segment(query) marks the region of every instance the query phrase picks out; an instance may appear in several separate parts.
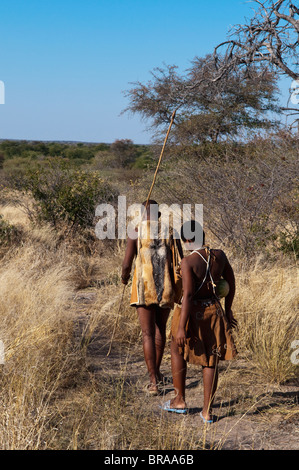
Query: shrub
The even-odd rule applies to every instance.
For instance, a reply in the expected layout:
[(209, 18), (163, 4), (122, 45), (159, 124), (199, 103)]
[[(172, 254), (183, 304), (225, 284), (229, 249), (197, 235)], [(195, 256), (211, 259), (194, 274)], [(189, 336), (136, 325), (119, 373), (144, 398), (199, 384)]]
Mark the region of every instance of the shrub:
[(84, 228), (92, 226), (95, 212), (95, 206), (102, 202), (112, 202), (116, 194), (101, 177), (99, 172), (91, 172), (79, 169), (74, 169), (67, 163), (61, 160), (53, 159), (34, 169), (30, 169), (26, 173), (23, 180), (18, 182), (25, 191), (31, 193), (36, 203), (36, 219), (43, 220), (50, 222), (55, 228), (62, 221), (69, 223), (73, 227), (80, 227)]
[(299, 257), (299, 231), (297, 231), (297, 232), (293, 234), (282, 232), (279, 237), (279, 244), (280, 242), (279, 248), (282, 252), (286, 254), (290, 254), (293, 253), (296, 259), (297, 258)]
[(19, 230), (13, 225), (4, 220), (2, 215), (0, 215), (0, 245), (3, 246), (7, 246), (16, 241), (20, 236), (21, 235)]
[[(298, 145), (285, 139), (277, 139), (274, 145), (270, 139), (246, 146), (227, 148), (227, 155), (219, 154), (219, 146), (215, 146), (215, 155), (204, 156), (205, 145), (200, 153), (198, 149), (194, 154), (190, 148), (188, 152), (169, 159), (167, 168), (157, 181), (155, 189), (157, 199), (169, 204), (173, 202), (204, 204), (204, 226), (220, 246), (232, 248), (237, 253), (250, 259), (255, 252), (262, 252), (268, 256), (274, 256), (280, 249), (291, 254), (296, 244), (296, 235), (299, 226), (298, 215), (298, 194), (296, 187)], [(281, 248), (279, 248), (279, 238), (281, 233), (287, 233), (288, 237), (280, 240)], [(179, 154), (179, 147), (175, 153)]]

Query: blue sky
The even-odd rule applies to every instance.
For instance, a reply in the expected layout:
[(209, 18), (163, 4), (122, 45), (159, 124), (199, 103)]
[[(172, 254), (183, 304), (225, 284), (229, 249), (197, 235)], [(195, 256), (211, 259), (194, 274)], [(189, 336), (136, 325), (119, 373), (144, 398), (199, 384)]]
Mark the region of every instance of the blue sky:
[[(128, 138), (137, 143), (149, 143), (151, 136), (146, 130), (146, 125), (138, 116), (120, 115), (127, 104), (123, 92), (130, 87), (130, 82), (141, 81), (146, 82), (150, 77), (151, 70), (164, 64), (176, 64), (183, 72), (195, 56), (201, 56), (213, 51), (213, 47), (225, 39), (230, 27), (251, 16), (252, 3), (238, 0), (215, 0), (211, 3), (205, 0), (1, 0), (0, 17), (0, 79), (5, 83), (5, 104), (0, 105), (0, 139), (65, 140), (97, 142), (112, 142), (117, 139)], [(285, 94), (289, 85), (285, 80), (283, 88)]]

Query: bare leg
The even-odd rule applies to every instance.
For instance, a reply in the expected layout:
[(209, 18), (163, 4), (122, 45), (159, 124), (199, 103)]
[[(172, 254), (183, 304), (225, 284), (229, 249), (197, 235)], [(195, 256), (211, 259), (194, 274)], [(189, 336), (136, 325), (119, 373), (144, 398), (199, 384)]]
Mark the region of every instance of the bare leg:
[(157, 307), (155, 319), (155, 341), (156, 363), (156, 376), (159, 381), (161, 380), (160, 368), (164, 352), (166, 341), (166, 328), (168, 317), (169, 317), (170, 309), (165, 309)]
[(216, 392), (218, 380), (218, 366), (214, 367), (203, 367), (203, 373), (204, 395), (204, 404), (202, 412), (203, 417), (208, 420), (212, 419), (211, 412), (211, 408), (213, 404), (214, 397)]
[(185, 360), (183, 356), (179, 352), (178, 347), (173, 337), (172, 339), (171, 346), (171, 361), (172, 371), (173, 383), (176, 393), (176, 397), (171, 401), (171, 405), (176, 408), (186, 408), (185, 397), (185, 385), (187, 365)]
[(142, 332), (143, 348), (144, 356), (148, 371), (150, 379), (151, 384), (156, 385), (156, 360), (155, 337), (155, 320), (156, 310), (154, 306), (150, 307), (137, 307), (138, 316)]
[(170, 311), (169, 309), (163, 309), (152, 306), (147, 307), (143, 306), (144, 307), (137, 307), (137, 310), (142, 331), (143, 345), (144, 357), (147, 366), (151, 384), (151, 391), (158, 391), (156, 382), (160, 380), (160, 367), (163, 356), (166, 340), (166, 327), (167, 321)]

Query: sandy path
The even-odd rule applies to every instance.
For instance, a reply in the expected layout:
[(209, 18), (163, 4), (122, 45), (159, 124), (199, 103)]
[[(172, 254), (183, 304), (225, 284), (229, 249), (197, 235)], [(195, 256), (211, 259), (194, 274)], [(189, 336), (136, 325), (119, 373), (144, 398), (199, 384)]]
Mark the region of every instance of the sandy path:
[[(159, 405), (173, 396), (173, 389), (171, 379), (169, 345), (167, 346), (162, 367), (162, 371), (168, 379), (168, 383), (159, 397), (148, 397), (143, 390), (148, 381), (146, 367), (143, 359), (141, 342), (129, 348), (114, 341), (110, 355), (107, 357), (110, 338), (101, 336), (95, 331), (92, 340), (88, 348), (87, 355), (88, 367), (96, 377), (106, 375), (110, 377), (121, 375), (124, 379), (126, 387), (136, 387), (138, 399), (146, 410), (157, 416), (158, 421), (161, 417), (161, 412), (165, 414), (164, 419), (176, 421), (181, 420), (188, 420), (188, 424), (199, 437), (204, 436), (206, 448), (245, 450), (255, 449), (276, 450), (299, 450), (299, 389), (296, 385), (274, 386), (264, 386), (251, 384), (245, 391), (242, 382), (238, 377), (244, 376), (244, 371), (248, 365), (241, 361), (236, 360), (229, 368), (229, 372), (226, 372), (226, 365), (220, 365), (219, 385), (215, 402), (214, 412), (217, 417), (217, 422), (207, 426), (203, 424), (199, 415), (202, 405), (202, 394), (203, 388), (201, 370), (195, 367), (188, 367), (186, 387), (186, 398), (189, 409), (188, 415), (178, 415), (161, 411)], [(84, 324), (84, 304), (90, 304), (93, 300), (93, 295), (82, 292), (77, 295), (81, 308), (81, 319)], [(235, 377), (237, 385), (229, 386), (225, 383), (227, 374)]]

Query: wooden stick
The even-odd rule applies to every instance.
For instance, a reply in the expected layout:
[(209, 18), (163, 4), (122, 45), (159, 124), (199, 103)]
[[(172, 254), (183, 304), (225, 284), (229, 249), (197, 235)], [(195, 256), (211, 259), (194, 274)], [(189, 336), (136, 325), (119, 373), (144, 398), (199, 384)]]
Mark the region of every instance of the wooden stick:
[[(144, 213), (147, 208), (150, 198), (156, 179), (157, 175), (162, 159), (170, 131), (173, 124), (175, 118), (176, 112), (178, 108), (176, 108), (173, 112), (166, 136), (164, 140), (163, 146), (161, 152), (156, 169), (154, 175), (152, 184), (149, 191), (145, 206)], [(113, 330), (109, 348), (107, 355), (107, 357), (109, 356), (111, 351), (112, 345), (113, 342), (116, 329), (120, 315), (120, 312), (124, 295), (126, 285), (125, 284), (123, 289), (120, 303), (116, 319)]]
[(145, 209), (146, 209), (152, 192), (156, 179), (157, 175), (162, 159), (166, 145), (169, 135), (170, 131), (174, 121), (177, 109), (177, 108), (173, 111), (172, 115), (168, 130), (164, 141), (160, 156), (158, 162), (155, 172), (152, 184), (150, 188), (148, 196), (146, 202)]

